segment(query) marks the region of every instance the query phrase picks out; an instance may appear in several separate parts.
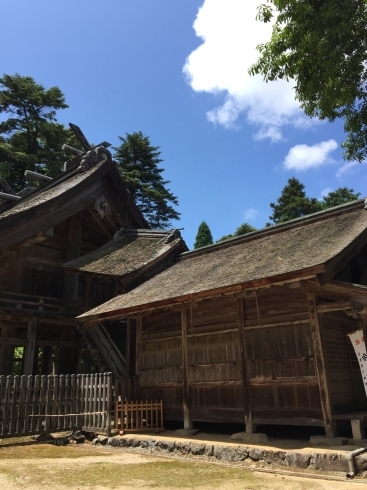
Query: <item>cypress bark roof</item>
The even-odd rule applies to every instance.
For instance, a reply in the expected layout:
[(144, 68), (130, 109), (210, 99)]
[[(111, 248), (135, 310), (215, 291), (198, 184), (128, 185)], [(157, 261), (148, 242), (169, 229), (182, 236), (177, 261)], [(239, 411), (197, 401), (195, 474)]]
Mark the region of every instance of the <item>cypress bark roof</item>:
[(84, 256), (64, 264), (63, 267), (81, 272), (115, 276), (120, 277), (142, 268), (164, 257), (173, 250), (179, 249), (180, 252), (188, 250), (178, 230), (166, 230), (124, 229), (115, 235), (114, 239), (104, 245), (98, 249)]
[(182, 254), (177, 263), (130, 292), (117, 297), (102, 305), (80, 316), (81, 319), (105, 318), (168, 304), (176, 303), (203, 295), (214, 294), (220, 290), (235, 290), (235, 287), (249, 287), (255, 284), (269, 283), (296, 277), (313, 277), (330, 273), (338, 261), (342, 261), (345, 253), (353, 247), (359, 246), (358, 251), (367, 241), (367, 212), (364, 208), (364, 204), (362, 200), (341, 206), (283, 224), (203, 248), (195, 251)]

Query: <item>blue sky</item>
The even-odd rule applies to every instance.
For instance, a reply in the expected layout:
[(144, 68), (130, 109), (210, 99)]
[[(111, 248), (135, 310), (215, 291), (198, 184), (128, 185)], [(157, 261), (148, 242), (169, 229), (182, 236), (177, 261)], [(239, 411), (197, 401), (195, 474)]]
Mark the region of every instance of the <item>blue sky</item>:
[(257, 0), (86, 0), (54, 2), (47, 0), (2, 0), (0, 9), (2, 21), (0, 36), (1, 57), (0, 74), (19, 74), (32, 77), (47, 88), (56, 85), (64, 92), (69, 108), (58, 113), (58, 120), (64, 123), (73, 122), (80, 126), (91, 142), (106, 140), (117, 146), (119, 136), (139, 130), (149, 137), (152, 145), (161, 147), (165, 179), (171, 180), (170, 189), (178, 197), (181, 220), (173, 225), (184, 228), (183, 235), (191, 249), (199, 225), (204, 219), (209, 225), (215, 240), (233, 231), (245, 220), (257, 228), (263, 227), (270, 213), (269, 203), (276, 200), (288, 179), (293, 176), (304, 182), (308, 196), (320, 198), (325, 190), (348, 186), (366, 196), (367, 174), (365, 165), (344, 162), (340, 145), (345, 138), (341, 122), (331, 124), (307, 119), (296, 103), (291, 82), (264, 84), (260, 78), (250, 78), (246, 71), (256, 59), (255, 45), (267, 41), (268, 29), (255, 21)]

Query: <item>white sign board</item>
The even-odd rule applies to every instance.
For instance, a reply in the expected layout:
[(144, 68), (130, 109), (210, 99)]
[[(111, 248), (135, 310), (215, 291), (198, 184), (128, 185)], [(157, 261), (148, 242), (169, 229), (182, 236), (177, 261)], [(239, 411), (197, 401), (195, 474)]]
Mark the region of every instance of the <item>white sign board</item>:
[(363, 329), (354, 332), (350, 334), (348, 334), (354, 348), (358, 361), (360, 368), (365, 389), (367, 396), (367, 355)]

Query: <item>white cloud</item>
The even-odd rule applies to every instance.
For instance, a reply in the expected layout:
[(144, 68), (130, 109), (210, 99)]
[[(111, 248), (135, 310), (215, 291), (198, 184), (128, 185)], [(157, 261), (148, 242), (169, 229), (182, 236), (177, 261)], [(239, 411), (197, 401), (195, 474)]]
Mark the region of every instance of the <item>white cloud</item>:
[(333, 191), (333, 189), (329, 187), (326, 188), (321, 191), (321, 199), (329, 194), (329, 193)]
[(288, 170), (297, 170), (302, 171), (318, 167), (325, 164), (334, 163), (334, 160), (329, 156), (331, 152), (338, 148), (338, 144), (335, 140), (332, 139), (318, 143), (311, 146), (305, 144), (293, 146), (287, 154), (283, 163), (284, 167)]
[(247, 221), (251, 221), (255, 219), (258, 215), (258, 210), (257, 210), (253, 208), (248, 208), (244, 213), (244, 219)]
[(257, 45), (265, 42), (270, 38), (271, 26), (255, 20), (259, 0), (205, 0), (197, 15), (193, 26), (197, 36), (203, 40), (202, 44), (187, 57), (183, 70), (193, 90), (197, 92), (206, 92), (219, 95), (222, 99), (222, 104), (206, 113), (210, 122), (220, 124), (227, 128), (234, 127), (241, 113), (245, 113), (248, 122), (258, 127), (254, 138), (258, 139), (270, 138), (273, 142), (282, 139), (282, 127), (289, 124), (299, 128), (308, 127), (319, 121), (306, 118), (295, 99), (292, 83), (281, 80), (265, 84), (260, 76), (250, 77), (247, 69), (259, 58), (259, 53), (256, 49)]
[(367, 161), (360, 162), (356, 161), (349, 161), (343, 164), (339, 169), (336, 174), (337, 179), (338, 178), (342, 177), (345, 173), (350, 173), (356, 170), (358, 166), (367, 164)]

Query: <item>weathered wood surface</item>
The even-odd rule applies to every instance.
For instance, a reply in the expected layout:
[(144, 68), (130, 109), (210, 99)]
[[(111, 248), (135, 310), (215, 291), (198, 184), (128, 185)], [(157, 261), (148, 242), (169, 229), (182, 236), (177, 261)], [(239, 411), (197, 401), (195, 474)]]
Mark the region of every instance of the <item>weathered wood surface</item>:
[(142, 401), (120, 402), (115, 402), (115, 419), (114, 428), (121, 431), (128, 432), (144, 431), (164, 429), (163, 420), (163, 405), (162, 401), (146, 401), (140, 400)]
[(68, 430), (78, 427), (87, 430), (100, 430), (109, 433), (111, 426), (112, 396), (112, 376), (109, 372), (104, 374), (53, 376), (0, 376), (0, 436), (4, 437), (9, 436), (35, 434)]
[(335, 429), (332, 418), (332, 406), (330, 389), (328, 376), (327, 375), (327, 366), (326, 366), (322, 335), (317, 310), (317, 302), (315, 296), (311, 293), (307, 293), (308, 303), (309, 301), (310, 323), (315, 353), (315, 364), (319, 387), (320, 393), (321, 404), (326, 435), (331, 437), (335, 435)]

